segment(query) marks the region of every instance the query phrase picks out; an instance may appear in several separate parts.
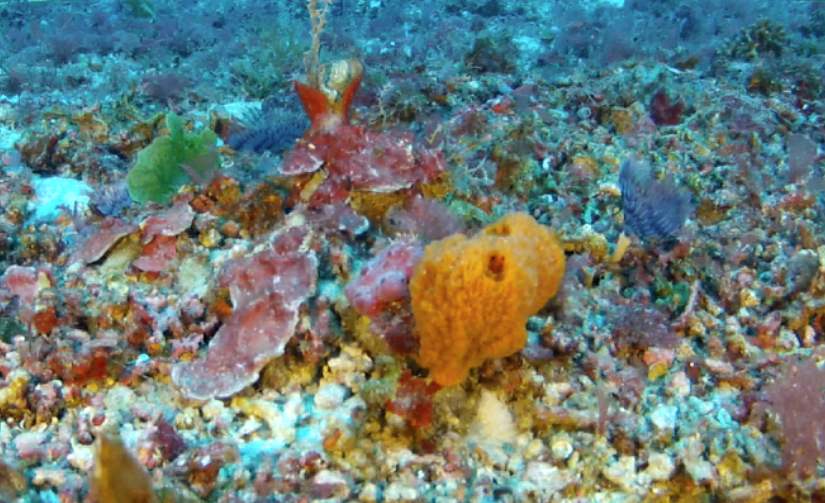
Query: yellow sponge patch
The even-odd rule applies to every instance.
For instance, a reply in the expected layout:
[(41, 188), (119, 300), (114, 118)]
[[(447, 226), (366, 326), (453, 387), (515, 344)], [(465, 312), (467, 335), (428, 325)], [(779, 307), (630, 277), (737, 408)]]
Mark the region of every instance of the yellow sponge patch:
[(458, 234), (430, 244), (415, 271), (410, 286), (414, 316), (421, 343), (419, 362), (430, 371), (432, 379), (445, 386), (458, 384), (465, 379), (470, 369), (479, 366), (487, 359), (509, 356), (523, 348), (526, 342), (526, 320), (540, 310), (557, 292), (565, 267), (565, 258), (561, 244), (554, 231), (537, 223), (530, 215), (516, 212), (481, 230), (473, 239)]

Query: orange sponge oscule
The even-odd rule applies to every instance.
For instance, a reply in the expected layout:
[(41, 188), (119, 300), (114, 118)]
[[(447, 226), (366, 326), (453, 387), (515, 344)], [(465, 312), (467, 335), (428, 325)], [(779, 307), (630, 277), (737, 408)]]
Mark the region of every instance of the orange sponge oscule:
[(565, 256), (560, 242), (554, 231), (538, 223), (524, 212), (507, 216), (485, 228), (472, 238), (456, 235), (430, 244), (416, 268), (410, 284), (413, 311), (420, 340), (419, 363), (430, 370), (431, 379), (444, 386), (457, 385), (465, 379), (470, 369), (479, 366), (487, 359), (509, 356), (525, 346), (527, 335), (525, 326), (528, 318), (538, 312), (557, 292), (565, 269)]

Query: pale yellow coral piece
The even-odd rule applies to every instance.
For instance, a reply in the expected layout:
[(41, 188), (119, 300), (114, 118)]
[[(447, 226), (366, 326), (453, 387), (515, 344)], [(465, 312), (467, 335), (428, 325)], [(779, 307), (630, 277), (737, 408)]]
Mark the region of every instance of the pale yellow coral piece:
[(151, 477), (145, 469), (129, 450), (125, 447), (118, 436), (101, 433), (96, 442), (95, 459), (95, 464), (90, 483), (95, 500), (100, 503), (159, 503), (152, 489)]

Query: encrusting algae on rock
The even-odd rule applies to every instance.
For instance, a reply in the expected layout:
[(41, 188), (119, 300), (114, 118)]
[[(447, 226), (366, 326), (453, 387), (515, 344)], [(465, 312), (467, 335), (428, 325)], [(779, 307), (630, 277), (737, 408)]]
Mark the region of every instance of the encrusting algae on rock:
[(414, 316), (421, 343), (419, 358), (420, 364), (429, 369), (432, 379), (443, 386), (457, 385), (466, 378), (469, 370), (482, 364), (486, 359), (506, 357), (525, 347), (527, 336), (525, 325), (529, 317), (534, 315), (557, 293), (565, 268), (565, 256), (560, 242), (554, 231), (537, 223), (530, 215), (516, 212), (485, 228), (471, 239), (459, 234), (428, 245), (411, 280), (410, 287)]

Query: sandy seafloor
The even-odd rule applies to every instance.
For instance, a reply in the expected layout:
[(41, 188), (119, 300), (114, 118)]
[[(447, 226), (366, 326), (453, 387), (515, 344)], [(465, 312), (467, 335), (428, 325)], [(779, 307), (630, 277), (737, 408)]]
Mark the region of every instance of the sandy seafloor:
[[(825, 271), (823, 11), (813, 3), (719, 4), (715, 26), (704, 4), (646, 5), (475, 2), (395, 6), (390, 1), (333, 4), (321, 37), (320, 64), (351, 57), (365, 68), (354, 102), (320, 133), (303, 114), (292, 80), (308, 83), (302, 54), (311, 48), (309, 17), (302, 1), (280, 4), (0, 3), (0, 350), (0, 501), (5, 502), (261, 502), (316, 501), (407, 502), (780, 502), (825, 500), (825, 481), (819, 460), (825, 445), (825, 370), (819, 369), (825, 328)], [(526, 213), (558, 235), (567, 267), (535, 259), (530, 274), (554, 266), (560, 286), (550, 303), (521, 316), (528, 340), (507, 357), (486, 359), (456, 385), (441, 386), (430, 377), (436, 364), (422, 357), (422, 311), (413, 308), (408, 288), (423, 247), (455, 233), (469, 235), (513, 213)], [(134, 202), (138, 189), (126, 178), (150, 144), (168, 136), (171, 112), (180, 117), (188, 142), (205, 130), (215, 131), (195, 160), (177, 143), (172, 166), (187, 165), (164, 202)], [(427, 315), (461, 324), (536, 300), (522, 277), (504, 296), (454, 286), (443, 308)], [(439, 332), (439, 365), (513, 335), (491, 329), (474, 334)], [(346, 287), (363, 279), (365, 263), (391, 246), (409, 246), (420, 254), (370, 267), (387, 272), (386, 282), (362, 288), (358, 302)], [(535, 254), (507, 250), (505, 277)], [(295, 151), (325, 152), (313, 167)], [(638, 170), (629, 185), (619, 180), (623, 165)]]

